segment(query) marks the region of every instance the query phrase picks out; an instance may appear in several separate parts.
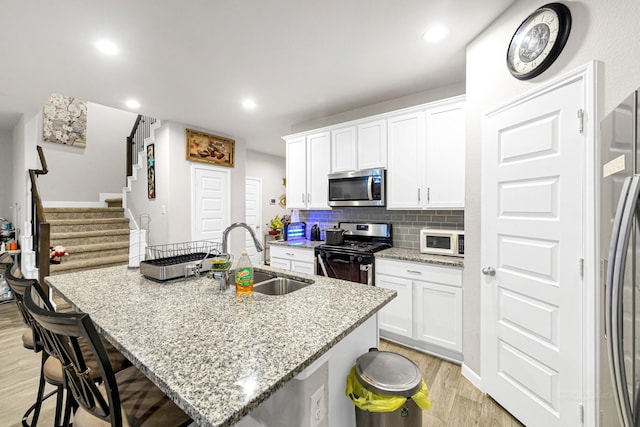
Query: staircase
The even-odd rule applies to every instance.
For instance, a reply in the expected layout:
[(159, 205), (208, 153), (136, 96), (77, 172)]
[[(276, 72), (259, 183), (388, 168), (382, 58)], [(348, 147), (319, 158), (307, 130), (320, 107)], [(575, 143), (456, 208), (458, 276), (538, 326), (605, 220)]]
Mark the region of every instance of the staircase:
[(129, 260), (129, 220), (125, 217), (121, 199), (107, 200), (108, 207), (102, 208), (45, 208), (45, 215), (51, 227), (51, 246), (63, 245), (69, 255), (62, 257), (61, 264), (50, 264), (50, 274), (54, 275), (64, 273), (127, 264)]

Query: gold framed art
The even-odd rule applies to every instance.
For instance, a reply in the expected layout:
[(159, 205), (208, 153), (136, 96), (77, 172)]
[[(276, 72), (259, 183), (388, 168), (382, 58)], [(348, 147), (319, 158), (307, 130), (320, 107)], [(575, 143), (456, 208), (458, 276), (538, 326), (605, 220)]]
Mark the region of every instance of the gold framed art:
[(228, 167), (234, 167), (234, 162), (235, 140), (187, 128), (186, 131), (186, 155), (187, 160), (212, 164)]

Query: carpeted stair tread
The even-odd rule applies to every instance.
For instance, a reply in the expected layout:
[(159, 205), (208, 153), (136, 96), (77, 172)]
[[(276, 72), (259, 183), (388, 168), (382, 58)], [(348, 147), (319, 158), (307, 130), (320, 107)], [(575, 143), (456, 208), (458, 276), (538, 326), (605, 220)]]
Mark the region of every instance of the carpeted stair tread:
[(80, 252), (95, 252), (112, 250), (125, 248), (129, 247), (129, 240), (121, 240), (123, 241), (88, 244), (74, 245), (70, 245), (65, 247), (68, 253), (72, 254)]
[(60, 264), (50, 264), (50, 272), (52, 275), (62, 273), (73, 271), (79, 271), (104, 267), (109, 266), (127, 264), (129, 260), (128, 254), (123, 255), (105, 256), (94, 258), (77, 260), (77, 261), (63, 259)]
[(93, 237), (110, 236), (125, 235), (129, 236), (130, 232), (129, 228), (122, 228), (124, 229), (106, 230), (101, 230), (83, 231), (73, 232), (51, 233), (51, 238), (49, 239), (53, 242), (57, 239), (65, 239), (78, 238)]
[(112, 218), (116, 217), (120, 218), (124, 217), (124, 209), (121, 207), (105, 207), (97, 208), (75, 207), (69, 208), (45, 208), (45, 217), (49, 220), (70, 218), (68, 219), (79, 218)]
[(48, 221), (51, 226), (76, 225), (82, 225), (95, 223), (102, 224), (107, 224), (120, 223), (127, 224), (129, 223), (129, 219), (123, 217), (115, 218), (79, 218), (57, 219), (52, 219)]
[(123, 204), (122, 198), (107, 198), (109, 199), (105, 199), (105, 203), (106, 203), (108, 207), (122, 207), (122, 202)]

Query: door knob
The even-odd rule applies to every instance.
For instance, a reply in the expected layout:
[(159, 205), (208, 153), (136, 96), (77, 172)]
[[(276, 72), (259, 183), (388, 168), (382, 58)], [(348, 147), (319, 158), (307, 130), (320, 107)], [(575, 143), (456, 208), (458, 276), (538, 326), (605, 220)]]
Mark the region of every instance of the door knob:
[(490, 276), (495, 276), (496, 271), (495, 270), (493, 267), (487, 267), (482, 269), (482, 274)]

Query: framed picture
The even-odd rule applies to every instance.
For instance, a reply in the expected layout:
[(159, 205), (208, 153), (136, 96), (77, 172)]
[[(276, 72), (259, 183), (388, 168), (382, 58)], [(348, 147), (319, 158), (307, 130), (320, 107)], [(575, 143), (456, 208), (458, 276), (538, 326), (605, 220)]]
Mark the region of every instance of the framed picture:
[(190, 129), (186, 129), (186, 138), (187, 160), (208, 163), (228, 167), (234, 167), (234, 157), (235, 141), (231, 139), (214, 135), (199, 131)]
[(154, 144), (149, 144), (146, 149), (147, 149), (147, 167), (148, 189), (148, 199), (156, 199), (155, 178), (155, 161)]

